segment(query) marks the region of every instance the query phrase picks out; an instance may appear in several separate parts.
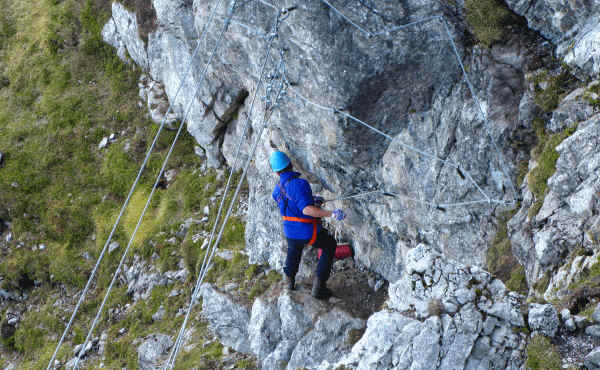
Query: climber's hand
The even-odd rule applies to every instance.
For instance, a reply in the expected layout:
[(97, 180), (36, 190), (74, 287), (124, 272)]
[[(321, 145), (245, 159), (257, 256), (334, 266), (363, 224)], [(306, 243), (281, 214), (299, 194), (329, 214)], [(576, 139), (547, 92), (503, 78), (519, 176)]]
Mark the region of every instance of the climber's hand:
[(314, 195), (313, 200), (316, 206), (321, 207), (325, 201), (325, 199), (323, 197), (319, 196), (315, 196)]
[(332, 216), (334, 218), (339, 221), (340, 221), (346, 218), (346, 216), (344, 212), (340, 209), (337, 209), (333, 211)]

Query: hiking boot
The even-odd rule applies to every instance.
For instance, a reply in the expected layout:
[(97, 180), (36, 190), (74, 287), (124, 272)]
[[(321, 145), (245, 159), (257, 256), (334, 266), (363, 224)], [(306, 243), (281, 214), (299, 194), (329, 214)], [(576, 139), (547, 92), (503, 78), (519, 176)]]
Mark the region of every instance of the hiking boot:
[(326, 286), (326, 282), (319, 279), (317, 275), (313, 280), (312, 291), (311, 293), (314, 298), (322, 300), (327, 299), (332, 296), (332, 291), (327, 288)]
[(288, 290), (292, 291), (295, 290), (295, 277), (291, 277), (287, 276), (287, 286)]

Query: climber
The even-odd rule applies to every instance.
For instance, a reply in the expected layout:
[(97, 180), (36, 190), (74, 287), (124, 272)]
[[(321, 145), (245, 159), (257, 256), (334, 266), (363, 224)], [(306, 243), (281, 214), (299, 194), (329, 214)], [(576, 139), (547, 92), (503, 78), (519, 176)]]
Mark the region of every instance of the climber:
[(291, 161), (285, 153), (276, 150), (270, 157), (270, 164), (273, 171), (277, 173), (280, 179), (272, 194), (279, 207), (280, 212), (283, 217), (283, 226), (288, 245), (287, 255), (284, 270), (287, 277), (288, 287), (291, 291), (295, 289), (295, 276), (298, 270), (304, 245), (306, 244), (314, 246), (322, 250), (318, 263), (316, 274), (313, 281), (312, 296), (318, 299), (326, 299), (333, 293), (325, 286), (332, 267), (336, 241), (321, 224), (321, 217), (333, 217), (337, 220), (343, 220), (345, 216), (344, 212), (339, 209), (332, 211), (324, 209), (320, 207), (323, 201), (322, 197), (313, 197), (311, 187), (307, 181), (299, 177), (301, 173), (293, 172)]

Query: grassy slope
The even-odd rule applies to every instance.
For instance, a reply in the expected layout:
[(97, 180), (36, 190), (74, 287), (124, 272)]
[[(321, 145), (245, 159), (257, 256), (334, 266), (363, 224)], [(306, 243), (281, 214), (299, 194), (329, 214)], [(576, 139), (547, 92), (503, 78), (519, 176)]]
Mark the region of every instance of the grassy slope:
[[(70, 296), (82, 288), (101, 249), (157, 128), (147, 120), (145, 109), (137, 106), (137, 82), (140, 71), (119, 61), (112, 47), (103, 43), (100, 34), (101, 28), (109, 16), (109, 0), (0, 0), (0, 151), (5, 155), (0, 171), (0, 218), (10, 220), (15, 242), (1, 252), (0, 274), (5, 288), (21, 290), (26, 282), (36, 280), (41, 286), (29, 291), (34, 309), (25, 315), (14, 336), (3, 341), (0, 352), (21, 359), (21, 368), (43, 368), (49, 358), (71, 312), (53, 306), (61, 297)], [(210, 223), (194, 225), (186, 237), (173, 245), (165, 242), (179, 227), (183, 219), (198, 215), (222, 182), (217, 180), (215, 172), (202, 173), (198, 170), (202, 162), (194, 155), (192, 138), (187, 134), (178, 145), (168, 168), (178, 168), (179, 174), (169, 188), (158, 191), (134, 245), (135, 252), (146, 258), (157, 252), (159, 268), (164, 271), (175, 267), (182, 255), (193, 273), (201, 256), (198, 244), (191, 242), (190, 235), (210, 228)], [(155, 289), (150, 300), (132, 305), (123, 320), (104, 320), (99, 329), (108, 331), (110, 337), (105, 364), (110, 367), (136, 367), (137, 357), (133, 341), (152, 332), (175, 333), (182, 318), (174, 316), (189, 298), (189, 283)], [(123, 251), (174, 133), (168, 132), (161, 135), (157, 152), (153, 156), (115, 237)], [(97, 286), (90, 292), (59, 358), (66, 359), (73, 345), (82, 342), (89, 320), (95, 312), (120, 257), (116, 252), (108, 256), (101, 266)], [(230, 279), (240, 282), (240, 290), (250, 290), (250, 299), (278, 279), (272, 275), (261, 274), (265, 267), (249, 266), (247, 258), (237, 252), (232, 264), (217, 259), (216, 269)], [(215, 360), (220, 345), (201, 345), (183, 356), (184, 365)], [(244, 228), (241, 220), (235, 219), (226, 230), (222, 246), (239, 250), (243, 245)], [(132, 301), (123, 287), (117, 286), (109, 303), (123, 307)], [(168, 320), (152, 324), (151, 315), (165, 302)], [(99, 141), (112, 133), (118, 133), (118, 140), (106, 149), (98, 150)], [(204, 325), (198, 324), (198, 340), (209, 340)], [(185, 293), (176, 297), (166, 298), (172, 288), (183, 288)], [(208, 278), (216, 284), (223, 281), (214, 273)], [(32, 248), (42, 243), (47, 246), (43, 252)], [(211, 208), (210, 222), (214, 220), (215, 207)], [(126, 334), (118, 335), (119, 328), (127, 328)], [(87, 252), (92, 258), (82, 258)]]

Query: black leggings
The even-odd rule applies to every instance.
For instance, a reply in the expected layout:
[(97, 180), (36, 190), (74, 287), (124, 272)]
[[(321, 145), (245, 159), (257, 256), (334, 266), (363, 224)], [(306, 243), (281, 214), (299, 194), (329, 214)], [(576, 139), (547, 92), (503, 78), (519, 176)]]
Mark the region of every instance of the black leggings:
[[(323, 281), (327, 281), (329, 277), (337, 244), (335, 240), (325, 228), (320, 231), (313, 246), (314, 247), (322, 249), (322, 253), (317, 266), (317, 276)], [(287, 238), (288, 248), (284, 271), (288, 277), (295, 277), (298, 270), (304, 245), (308, 244), (309, 240), (299, 239), (293, 239)]]

